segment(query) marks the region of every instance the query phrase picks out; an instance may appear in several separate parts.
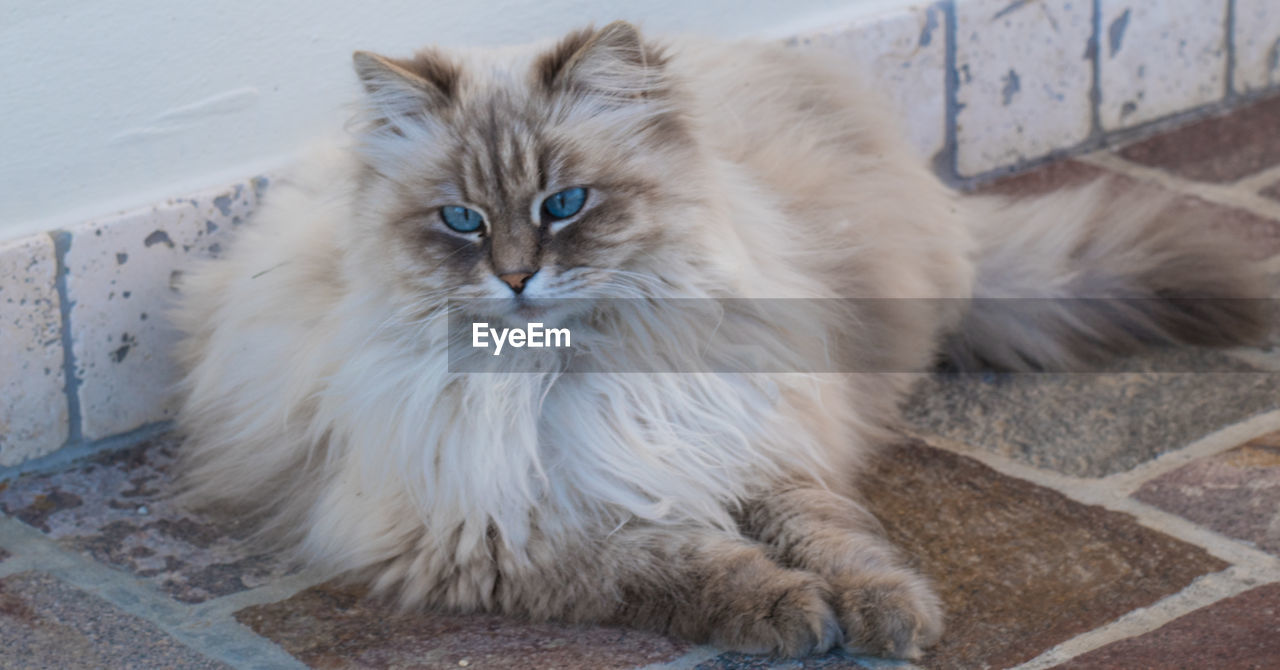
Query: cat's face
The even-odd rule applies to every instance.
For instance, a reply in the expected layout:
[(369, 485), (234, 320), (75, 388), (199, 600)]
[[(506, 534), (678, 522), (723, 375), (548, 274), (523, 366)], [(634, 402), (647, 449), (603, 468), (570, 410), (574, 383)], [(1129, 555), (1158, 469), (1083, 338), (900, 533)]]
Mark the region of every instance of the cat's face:
[(447, 299), (499, 299), (518, 309), (545, 300), (647, 296), (647, 289), (672, 279), (664, 275), (675, 259), (690, 253), (688, 231), (699, 205), (700, 153), (681, 110), (680, 90), (665, 71), (663, 54), (645, 44), (632, 26), (617, 23), (603, 29), (576, 32), (550, 50), (510, 57), (487, 55), (466, 58), (430, 51), (404, 62), (361, 53), (356, 56), (357, 70), (369, 95), (372, 115), (360, 145), (366, 164), (362, 205), (377, 211), (375, 227), (400, 284), (431, 302)]

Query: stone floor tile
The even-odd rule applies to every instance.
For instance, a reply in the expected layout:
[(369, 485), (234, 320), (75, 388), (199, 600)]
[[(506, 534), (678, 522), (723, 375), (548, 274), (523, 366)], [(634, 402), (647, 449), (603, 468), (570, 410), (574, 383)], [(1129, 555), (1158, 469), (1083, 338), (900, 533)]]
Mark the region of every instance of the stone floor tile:
[(1073, 160), (1065, 160), (1050, 163), (1040, 167), (986, 184), (977, 191), (981, 195), (1000, 195), (1012, 197), (1029, 197), (1042, 195), (1066, 188), (1082, 185), (1103, 178), (1127, 180), (1130, 185), (1133, 180), (1093, 165)]
[(1098, 7), (1101, 33), (1097, 37), (1099, 81), (1098, 117), (1105, 131), (1132, 126), (1221, 100), (1226, 92), (1226, 32), (1227, 3), (1220, 0), (1165, 0), (1142, 2), (1127, 0), (1099, 0), (1094, 6)]
[(1280, 584), (1271, 584), (1254, 589), (1183, 616), (1147, 634), (1115, 642), (1057, 666), (1060, 670), (1127, 670), (1135, 668), (1184, 668), (1198, 670), (1271, 670), (1280, 665)]
[(1207, 119), (1123, 148), (1118, 153), (1126, 159), (1148, 166), (1162, 168), (1188, 179), (1218, 183), (1234, 181), (1280, 163), (1280, 95), (1234, 111), (1224, 116)]
[(1144, 484), (1133, 497), (1206, 526), (1224, 535), (1246, 541), (1267, 552), (1280, 556), (1280, 432), (1274, 432), (1222, 453), (1193, 462)]
[(884, 93), (901, 122), (905, 134), (921, 159), (929, 160), (942, 148), (945, 140), (945, 63), (946, 39), (944, 35), (945, 16), (941, 6), (920, 4), (874, 14), (846, 24), (838, 24), (817, 32), (798, 35), (792, 41), (798, 46), (812, 45), (836, 53), (844, 64)]
[(150, 423), (173, 419), (176, 411), (173, 388), (180, 375), (171, 353), (178, 334), (166, 315), (177, 297), (175, 279), (197, 259), (218, 256), (235, 228), (255, 210), (266, 181), (259, 178), (224, 189), (214, 189), (189, 198), (174, 199), (153, 208), (87, 222), (69, 230), (70, 245), (65, 258), (71, 334), (84, 438), (92, 440), (119, 434)]
[(1058, 493), (1001, 474), (969, 458), (910, 441), (885, 450), (865, 475), (862, 490), (871, 510), (881, 519), (890, 538), (918, 561), (921, 571), (933, 579), (947, 611), (948, 629), (939, 645), (919, 664), (927, 668), (1003, 668), (1023, 662), (1064, 641), (1178, 591), (1200, 575), (1224, 569), (1227, 565), (1198, 548), (1136, 524), (1131, 517), (1075, 502)]
[[(1116, 372), (1083, 373), (935, 374), (921, 384), (903, 409), (906, 421), (920, 431), (937, 434), (1035, 466), (1074, 476), (1097, 477), (1124, 471), (1168, 451), (1179, 449), (1211, 432), (1280, 406), (1280, 374), (1257, 372), (1225, 354), (1209, 350), (1172, 350), (1115, 363)], [(1211, 372), (1160, 372), (1164, 370), (1187, 369), (1195, 365)]]
[(61, 337), (62, 315), (56, 284), (57, 263), (54, 244), (48, 235), (38, 234), (0, 244), (0, 467), (11, 466), (50, 453), (63, 445), (68, 436), (68, 405), (65, 390), (63, 350)]
[(1234, 30), (1234, 85), (1237, 93), (1252, 94), (1280, 85), (1280, 4), (1272, 0), (1234, 0), (1235, 5)]
[(1044, 0), (1035, 4), (1002, 0), (967, 0), (955, 4), (955, 96), (956, 170), (963, 178), (1074, 146), (1087, 138), (1091, 129), (1090, 68), (1077, 66), (1092, 34), (1092, 5), (1074, 0)]
[(529, 624), (503, 617), (397, 613), (391, 606), (365, 598), (363, 589), (328, 583), (304, 591), (284, 601), (247, 608), (236, 613), (238, 621), (268, 638), (305, 663), (316, 668), (434, 668), (455, 670), (460, 667), (541, 669), (546, 668), (629, 668), (674, 660), (689, 649), (689, 645), (652, 634), (627, 629)]
[(76, 548), (104, 562), (121, 567), (150, 581), (179, 601), (194, 603), (259, 586), (288, 572), (287, 565), (271, 554), (255, 553), (247, 543), (252, 524), (246, 519), (220, 518), (189, 512), (173, 502), (170, 479), (177, 441), (167, 436), (127, 450), (104, 454), (86, 465), (51, 475), (23, 477), (0, 489), (0, 511), (38, 529), (65, 546)]
[(20, 573), (0, 580), (0, 669), (61, 668), (170, 668), (197, 669), (227, 667), (184, 646), (147, 622), (119, 610), (105, 601), (80, 591), (49, 576), (33, 573)]
[(881, 659), (876, 659), (867, 664), (858, 663), (857, 658), (841, 652), (837, 652), (818, 657), (794, 660), (779, 660), (766, 657), (733, 653), (727, 653), (701, 663), (695, 666), (694, 670), (852, 670), (872, 667), (884, 670), (894, 667)]

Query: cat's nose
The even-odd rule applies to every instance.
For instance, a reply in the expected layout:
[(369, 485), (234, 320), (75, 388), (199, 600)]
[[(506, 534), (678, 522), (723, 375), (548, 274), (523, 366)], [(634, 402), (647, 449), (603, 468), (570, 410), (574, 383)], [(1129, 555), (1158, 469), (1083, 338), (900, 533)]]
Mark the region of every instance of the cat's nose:
[(499, 279), (508, 285), (515, 293), (520, 294), (523, 290), (527, 280), (537, 272), (521, 272), (501, 274), (498, 275)]

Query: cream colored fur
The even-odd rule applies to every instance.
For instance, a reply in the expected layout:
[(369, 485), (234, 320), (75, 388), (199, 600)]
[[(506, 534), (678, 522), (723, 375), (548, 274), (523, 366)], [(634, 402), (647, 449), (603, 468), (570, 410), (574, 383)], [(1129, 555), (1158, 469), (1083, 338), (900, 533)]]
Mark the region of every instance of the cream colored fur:
[[(239, 502), (265, 512), (308, 561), (336, 571), (355, 571), (408, 604), (501, 611), (539, 618), (633, 623), (751, 651), (792, 654), (823, 650), (837, 641), (895, 655), (912, 655), (937, 636), (938, 608), (925, 583), (899, 567), (871, 533), (849, 535), (849, 559), (793, 559), (743, 558), (768, 538), (743, 526), (744, 506), (798, 482), (844, 501), (859, 461), (894, 416), (895, 404), (912, 377), (906, 374), (561, 374), (556, 370), (466, 374), (448, 370), (443, 302), (449, 298), (501, 298), (507, 289), (491, 277), (451, 289), (387, 228), (416, 175), (439, 169), (444, 120), (415, 118), (414, 92), (397, 92), (398, 71), (366, 60), (372, 116), (402, 127), (397, 134), (374, 129), (312, 155), (295, 177), (272, 184), (267, 202), (224, 257), (188, 274), (176, 320), (187, 336), (178, 353), (188, 372), (181, 423), (188, 435), (188, 481), (200, 497)], [(557, 113), (602, 169), (630, 170), (681, 197), (635, 210), (632, 229), (663, 231), (663, 242), (625, 259), (641, 242), (620, 243), (617, 265), (593, 271), (561, 266), (547, 268), (549, 297), (868, 298), (956, 298), (923, 310), (909, 300), (884, 302), (849, 325), (820, 314), (763, 327), (785, 352), (807, 354), (815, 332), (854, 341), (851, 361), (894, 371), (924, 371), (933, 364), (942, 335), (957, 328), (982, 266), (979, 242), (1005, 235), (998, 203), (963, 199), (940, 184), (909, 152), (887, 110), (869, 90), (821, 55), (767, 45), (671, 40), (662, 44), (661, 80), (670, 98), (645, 93), (655, 83), (592, 53), (566, 65), (579, 80), (615, 92), (617, 99), (567, 100)], [(750, 560), (800, 599), (808, 639), (737, 624), (663, 624), (610, 609), (663, 590), (664, 570), (718, 543), (725, 567)], [(544, 46), (449, 57), (466, 78), (455, 96), (524, 95)], [(874, 567), (905, 585), (902, 629), (861, 638), (841, 609), (866, 586), (830, 586)], [(696, 142), (694, 147), (614, 145), (616, 128), (642, 125), (673, 108)], [(595, 331), (619, 358), (652, 356), (664, 339), (626, 322)], [(628, 50), (633, 32), (612, 26), (582, 49), (613, 39)], [(612, 152), (628, 153), (635, 161), (612, 169)], [(679, 559), (662, 553), (667, 545), (693, 547)], [(848, 506), (856, 529), (873, 526)], [(734, 599), (766, 586), (738, 585)]]

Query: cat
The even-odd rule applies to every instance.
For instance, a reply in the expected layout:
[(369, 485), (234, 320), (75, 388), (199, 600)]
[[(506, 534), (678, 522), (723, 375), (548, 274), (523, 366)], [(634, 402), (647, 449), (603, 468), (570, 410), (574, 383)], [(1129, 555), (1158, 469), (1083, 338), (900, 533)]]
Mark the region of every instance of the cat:
[[(406, 60), (356, 52), (354, 68), (366, 94), (350, 140), (316, 153), (291, 180), (279, 181), (225, 256), (186, 273), (174, 319), (184, 335), (176, 353), (187, 373), (183, 384), (184, 480), (194, 501), (230, 501), (267, 517), (266, 528), (313, 564), (360, 579), (409, 607), (640, 627), (733, 650), (793, 657), (844, 648), (913, 659), (942, 635), (944, 614), (932, 587), (888, 541), (857, 495), (856, 474), (875, 444), (891, 438), (898, 404), (915, 379), (945, 357), (957, 366), (1056, 367), (1157, 343), (1231, 344), (1256, 340), (1267, 326), (1257, 302), (1201, 299), (1265, 296), (1262, 275), (1233, 244), (1158, 198), (1133, 199), (1104, 182), (1027, 201), (961, 195), (947, 188), (914, 157), (884, 103), (828, 55), (771, 44), (649, 38), (626, 22), (575, 31), (555, 43), (491, 51), (425, 50)], [(812, 337), (834, 342), (848, 374), (733, 371), (565, 374), (558, 366), (464, 373), (450, 365), (449, 301), (486, 301), (517, 316), (531, 305), (563, 299), (590, 306), (618, 298), (797, 299), (801, 306), (854, 297), (852, 318), (835, 318), (820, 309), (754, 326), (781, 351), (808, 351)], [(682, 332), (642, 334), (634, 321), (594, 319), (589, 308), (564, 316), (578, 337), (610, 342), (617, 360), (679, 351)], [(1014, 302), (974, 298), (1142, 297), (1091, 312), (1056, 303), (1029, 321)]]

